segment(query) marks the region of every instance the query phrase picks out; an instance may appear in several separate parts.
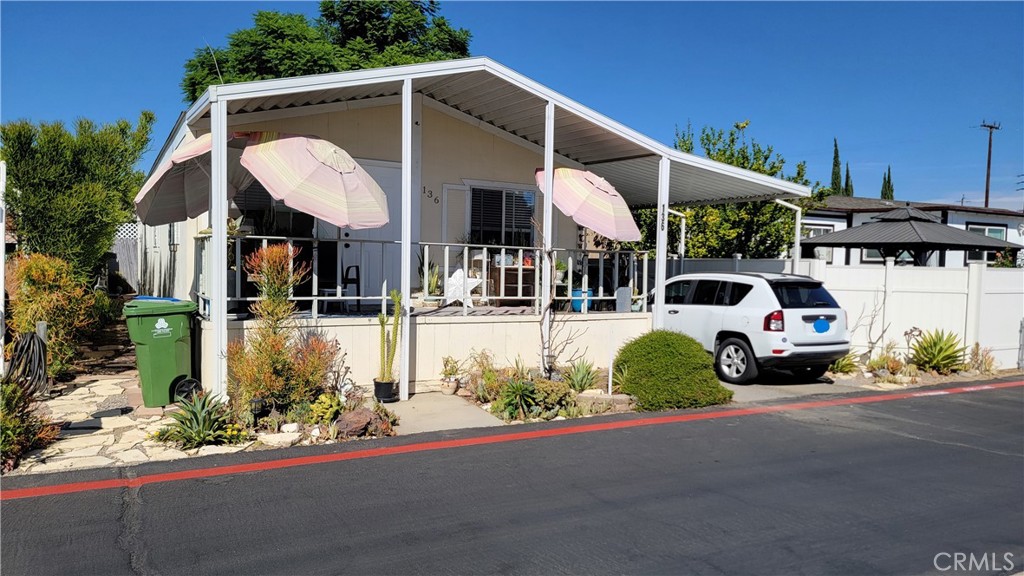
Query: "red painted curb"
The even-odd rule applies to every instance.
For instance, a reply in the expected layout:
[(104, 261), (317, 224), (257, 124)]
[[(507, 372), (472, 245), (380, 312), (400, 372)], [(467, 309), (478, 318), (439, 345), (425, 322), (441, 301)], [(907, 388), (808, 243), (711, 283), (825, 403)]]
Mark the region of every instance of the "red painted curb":
[(1013, 381), (936, 390), (913, 391), (858, 397), (803, 402), (790, 404), (733, 409), (615, 421), (483, 436), (463, 439), (437, 441), (311, 456), (147, 475), (128, 479), (112, 479), (8, 490), (0, 490), (0, 501), (118, 488), (135, 488), (149, 484), (270, 470), (376, 457), (552, 437), (592, 432), (695, 421), (850, 405), (873, 403), (923, 397), (951, 395), (1024, 386), (1024, 381)]

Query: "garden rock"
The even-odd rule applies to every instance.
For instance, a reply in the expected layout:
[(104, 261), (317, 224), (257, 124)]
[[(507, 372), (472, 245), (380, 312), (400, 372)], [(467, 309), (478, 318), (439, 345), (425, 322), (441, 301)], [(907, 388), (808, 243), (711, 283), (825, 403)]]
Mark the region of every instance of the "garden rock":
[(372, 411), (366, 408), (358, 408), (358, 409), (344, 413), (335, 421), (335, 425), (338, 431), (339, 436), (345, 437), (354, 436), (359, 436), (365, 433), (370, 424), (376, 416)]
[(280, 426), (280, 432), (287, 433), (294, 433), (300, 431), (300, 424), (296, 423), (288, 423)]
[(297, 432), (288, 433), (282, 432), (283, 433), (267, 434), (262, 434), (258, 436), (259, 441), (265, 445), (277, 447), (289, 447), (294, 445), (301, 439), (301, 434)]

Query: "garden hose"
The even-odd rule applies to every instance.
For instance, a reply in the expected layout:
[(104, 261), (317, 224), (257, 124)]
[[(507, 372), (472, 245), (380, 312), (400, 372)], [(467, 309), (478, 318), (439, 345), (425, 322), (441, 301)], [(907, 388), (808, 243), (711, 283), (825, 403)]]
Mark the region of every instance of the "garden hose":
[(6, 378), (9, 381), (14, 381), (23, 387), (28, 394), (36, 396), (48, 393), (50, 381), (47, 376), (46, 351), (46, 342), (35, 332), (22, 334), (16, 340)]

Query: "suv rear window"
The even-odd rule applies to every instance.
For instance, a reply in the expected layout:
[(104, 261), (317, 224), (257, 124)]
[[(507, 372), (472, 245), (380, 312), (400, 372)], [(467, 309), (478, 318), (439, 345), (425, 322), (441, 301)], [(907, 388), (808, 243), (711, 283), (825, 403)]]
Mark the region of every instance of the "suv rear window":
[(839, 308), (838, 304), (824, 287), (820, 283), (810, 282), (781, 282), (779, 283), (771, 283), (771, 287), (782, 308)]

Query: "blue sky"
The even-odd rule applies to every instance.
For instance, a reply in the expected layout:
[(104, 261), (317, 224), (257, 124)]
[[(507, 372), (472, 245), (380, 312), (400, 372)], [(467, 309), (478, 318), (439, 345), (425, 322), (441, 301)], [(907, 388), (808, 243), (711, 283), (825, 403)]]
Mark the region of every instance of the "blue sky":
[[(992, 165), (992, 205), (1022, 209), (1024, 170), (1024, 3), (880, 2), (841, 3), (561, 2), (444, 2), (441, 14), (473, 33), (472, 54), (492, 58), (624, 124), (669, 144), (678, 125), (728, 127), (740, 120), (751, 120), (747, 135), (784, 155), (789, 173), (800, 159), (807, 161), (811, 180), (830, 181), (833, 137), (838, 138), (842, 160), (849, 163), (858, 196), (877, 197), (885, 168), (891, 164), (897, 199), (981, 204), (984, 189), (987, 133), (978, 127), (982, 119), (1000, 121), (1003, 127), (995, 136)], [(179, 87), (183, 63), (204, 43), (222, 47), (231, 31), (250, 26), (252, 13), (262, 8), (317, 15), (315, 2), (120, 2), (96, 3), (4, 2), (0, 4), (0, 118), (51, 121), (136, 119), (143, 108), (154, 111), (158, 119), (151, 148), (141, 167), (147, 169), (184, 105)]]

